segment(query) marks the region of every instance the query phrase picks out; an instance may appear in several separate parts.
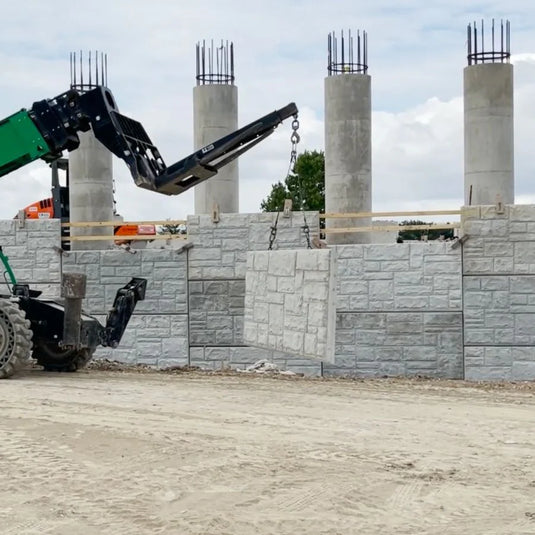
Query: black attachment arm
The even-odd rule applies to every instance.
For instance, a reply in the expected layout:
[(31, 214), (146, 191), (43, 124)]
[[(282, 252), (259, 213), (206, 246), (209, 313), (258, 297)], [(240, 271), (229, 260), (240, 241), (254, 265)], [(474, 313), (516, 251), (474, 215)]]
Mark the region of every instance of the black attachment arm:
[(118, 290), (111, 310), (108, 314), (106, 324), (103, 335), (102, 345), (114, 348), (118, 346), (136, 306), (137, 302), (144, 300), (147, 282), (147, 280), (142, 278), (133, 278), (129, 283), (122, 288)]
[(97, 139), (113, 153), (125, 161), (137, 186), (168, 195), (179, 194), (217, 174), (218, 170), (270, 135), (281, 122), (292, 116), (297, 117), (298, 110), (295, 104), (291, 103), (223, 137), (167, 168), (157, 148), (153, 143), (140, 123), (119, 113), (112, 92), (102, 85), (83, 93), (71, 90), (55, 98), (34, 103), (30, 115), (51, 149), (51, 153), (44, 158), (51, 161), (58, 158), (63, 150), (75, 150), (79, 144), (78, 132), (92, 129)]

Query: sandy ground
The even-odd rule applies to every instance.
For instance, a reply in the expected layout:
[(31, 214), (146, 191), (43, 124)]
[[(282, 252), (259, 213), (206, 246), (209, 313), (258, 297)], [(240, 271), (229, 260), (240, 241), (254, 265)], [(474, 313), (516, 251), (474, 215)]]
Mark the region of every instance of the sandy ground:
[(535, 534), (535, 388), (517, 386), (478, 388), (449, 382), (409, 381), (328, 381), (228, 375), (129, 373), (90, 370), (75, 374), (47, 374), (33, 370), (18, 378), (0, 382), (2, 413), (0, 429), (0, 534), (85, 534), (475, 534)]

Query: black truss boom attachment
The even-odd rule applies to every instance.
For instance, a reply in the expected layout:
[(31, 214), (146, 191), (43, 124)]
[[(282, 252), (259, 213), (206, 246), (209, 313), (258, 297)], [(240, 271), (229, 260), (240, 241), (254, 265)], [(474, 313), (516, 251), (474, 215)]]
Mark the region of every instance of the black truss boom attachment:
[(297, 117), (298, 110), (295, 104), (291, 103), (229, 134), (198, 150), (182, 160), (168, 167), (143, 127), (138, 121), (120, 114), (112, 94), (105, 86), (98, 87), (82, 93), (72, 89), (55, 98), (36, 102), (29, 113), (51, 150), (45, 158), (51, 161), (58, 158), (63, 150), (75, 150), (79, 144), (78, 132), (92, 129), (97, 139), (113, 153), (125, 161), (137, 186), (168, 195), (179, 194), (217, 174), (218, 170), (270, 135), (281, 122), (292, 116)]
[(221, 138), (195, 152), (182, 160), (170, 166), (161, 174), (155, 178), (153, 190), (169, 195), (179, 194), (196, 185), (214, 176), (220, 168), (235, 159), (271, 134), (279, 124), (289, 117), (297, 115), (298, 111), (295, 103), (290, 103), (285, 107), (268, 114), (236, 131)]

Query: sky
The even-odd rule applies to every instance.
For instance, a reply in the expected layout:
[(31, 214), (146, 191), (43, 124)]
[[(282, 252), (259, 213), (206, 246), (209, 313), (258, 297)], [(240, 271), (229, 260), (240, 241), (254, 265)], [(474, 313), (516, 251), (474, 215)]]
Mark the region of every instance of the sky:
[[(327, 37), (330, 32), (368, 31), (368, 73), (372, 78), (372, 186), (374, 211), (457, 209), (463, 204), (463, 70), (466, 65), (466, 25), (472, 21), (511, 20), (511, 49), (515, 72), (515, 186), (517, 203), (535, 203), (535, 160), (532, 155), (535, 137), (535, 7), (527, 0), (492, 1), (448, 0), (411, 0), (359, 2), (352, 0), (270, 0), (263, 2), (235, 0), (205, 0), (200, 4), (175, 0), (125, 0), (105, 1), (23, 0), (2, 3), (3, 28), (0, 37), (0, 117), (4, 117), (45, 98), (52, 98), (68, 89), (70, 81), (69, 54), (73, 51), (99, 50), (108, 54), (108, 84), (122, 113), (142, 122), (168, 166), (193, 152), (193, 88), (195, 84), (195, 45), (201, 40), (233, 41), (240, 126), (294, 101), (300, 110), (300, 151), (324, 149), (324, 79), (327, 74)], [(287, 120), (275, 133), (240, 158), (240, 212), (257, 212), (274, 183), (285, 178), (290, 154), (291, 120)], [(193, 190), (172, 198), (136, 187), (123, 161), (113, 158), (117, 210), (126, 220), (181, 219), (194, 212)], [(0, 179), (0, 218), (10, 218), (26, 205), (50, 195), (50, 169), (40, 160)]]

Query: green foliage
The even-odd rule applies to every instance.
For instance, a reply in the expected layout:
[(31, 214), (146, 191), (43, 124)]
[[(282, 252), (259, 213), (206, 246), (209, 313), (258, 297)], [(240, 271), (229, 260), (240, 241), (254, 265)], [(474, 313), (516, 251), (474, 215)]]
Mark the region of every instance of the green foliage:
[(270, 194), (261, 203), (261, 210), (265, 212), (282, 211), (285, 199), (291, 199), (293, 203), (293, 209), (298, 210), (302, 209), (306, 210), (324, 212), (325, 208), (325, 164), (323, 151), (306, 151), (297, 157), (293, 172), (285, 179), (284, 184), (280, 181), (273, 185)]
[(185, 225), (181, 224), (167, 224), (165, 225), (161, 225), (158, 229), (158, 234), (186, 234), (186, 229)]
[[(411, 230), (399, 231), (398, 236), (398, 240), (421, 240), (423, 236), (427, 236), (427, 240), (435, 240), (442, 236), (446, 239), (453, 239), (454, 235), (453, 229), (430, 229), (428, 230)], [(408, 220), (400, 222), (400, 226), (425, 225), (432, 225), (433, 223), (417, 220)]]

